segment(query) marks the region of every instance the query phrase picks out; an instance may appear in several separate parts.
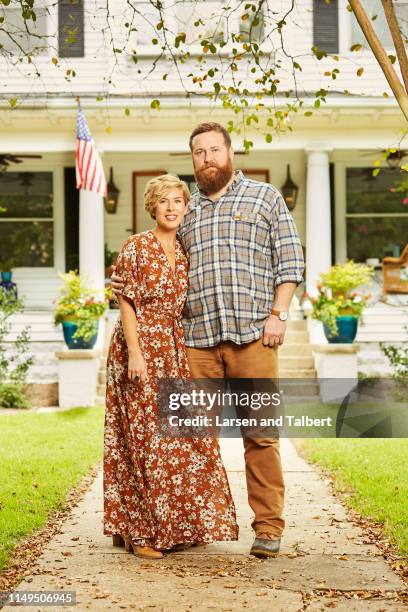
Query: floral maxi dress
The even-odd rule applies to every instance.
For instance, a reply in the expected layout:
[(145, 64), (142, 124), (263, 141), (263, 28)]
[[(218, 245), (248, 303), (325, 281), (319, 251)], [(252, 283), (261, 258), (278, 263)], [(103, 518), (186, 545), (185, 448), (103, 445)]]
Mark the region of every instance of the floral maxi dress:
[(193, 438), (162, 437), (155, 435), (157, 408), (157, 378), (191, 377), (186, 355), (182, 325), (180, 318), (186, 296), (188, 280), (187, 260), (179, 242), (176, 243), (176, 267), (174, 272), (156, 235), (151, 230), (128, 237), (117, 260), (117, 272), (124, 280), (123, 295), (132, 301), (136, 312), (139, 343), (147, 366), (148, 380), (144, 383), (135, 384), (127, 378), (128, 361), (127, 346), (120, 317), (116, 323), (111, 339), (108, 357), (104, 443), (104, 535), (120, 534), (130, 538), (136, 543), (166, 550), (179, 543), (205, 544), (213, 541), (236, 540), (238, 536), (235, 509), (217, 440), (211, 437)]

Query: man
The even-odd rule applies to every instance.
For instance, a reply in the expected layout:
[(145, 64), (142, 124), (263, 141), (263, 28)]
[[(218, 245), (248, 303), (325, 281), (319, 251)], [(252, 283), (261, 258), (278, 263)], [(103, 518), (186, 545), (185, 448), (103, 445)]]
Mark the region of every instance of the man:
[[(179, 237), (189, 259), (189, 287), (183, 318), (187, 354), (193, 378), (278, 378), (277, 347), (283, 343), (290, 304), (297, 285), (301, 282), (304, 268), (302, 249), (294, 222), (279, 191), (272, 185), (246, 179), (241, 171), (234, 172), (232, 165), (234, 155), (229, 132), (218, 123), (202, 123), (192, 133), (189, 141), (198, 189), (192, 196), (188, 213), (179, 229)], [(285, 524), (283, 513), (285, 487), (281, 463), (278, 437), (266, 438), (244, 437), (246, 473), (249, 503), (255, 515), (252, 525), (256, 536), (250, 553), (260, 557), (275, 556), (279, 551), (281, 535)], [(118, 277), (113, 276), (114, 285), (119, 289)]]

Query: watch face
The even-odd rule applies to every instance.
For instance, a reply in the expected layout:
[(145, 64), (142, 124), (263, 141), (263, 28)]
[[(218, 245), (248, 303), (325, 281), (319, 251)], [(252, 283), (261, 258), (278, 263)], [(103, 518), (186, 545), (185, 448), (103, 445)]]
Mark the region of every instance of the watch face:
[(283, 311), (281, 312), (280, 312), (279, 316), (280, 320), (285, 321), (287, 320), (288, 316), (287, 312)]

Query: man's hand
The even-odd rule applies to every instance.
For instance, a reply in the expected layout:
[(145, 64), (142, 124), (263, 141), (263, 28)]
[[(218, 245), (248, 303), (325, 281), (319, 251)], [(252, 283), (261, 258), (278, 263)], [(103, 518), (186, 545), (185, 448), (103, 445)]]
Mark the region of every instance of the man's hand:
[(124, 285), (123, 280), (120, 276), (117, 276), (115, 272), (116, 268), (116, 266), (112, 265), (111, 268), (112, 271), (111, 276), (111, 280), (112, 290), (114, 294), (119, 295), (121, 294)]
[(271, 315), (267, 320), (265, 324), (263, 335), (263, 342), (264, 346), (268, 346), (272, 347), (276, 345), (282, 345), (284, 340), (284, 336), (286, 331), (286, 321), (281, 321), (276, 315)]

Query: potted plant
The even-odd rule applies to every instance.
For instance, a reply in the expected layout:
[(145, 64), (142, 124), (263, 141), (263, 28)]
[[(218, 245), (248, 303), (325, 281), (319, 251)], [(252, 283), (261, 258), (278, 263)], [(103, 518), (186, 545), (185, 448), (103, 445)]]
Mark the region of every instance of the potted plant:
[(10, 283), (12, 279), (12, 269), (14, 266), (14, 261), (11, 257), (6, 259), (0, 259), (0, 263), (1, 277), (3, 283)]
[(108, 296), (105, 290), (105, 300), (99, 300), (95, 299), (95, 292), (86, 286), (83, 280), (75, 270), (64, 274), (59, 274), (64, 281), (64, 284), (60, 290), (61, 296), (56, 304), (56, 309), (54, 315), (54, 321), (56, 325), (62, 323), (64, 338), (69, 349), (91, 349), (96, 343), (99, 325), (99, 320), (103, 315), (106, 310), (108, 305), (107, 300)]
[(365, 264), (356, 263), (349, 259), (346, 263), (333, 265), (328, 272), (320, 274), (320, 281), (317, 285), (318, 293), (317, 297), (308, 296), (312, 306), (312, 317), (322, 322), (325, 335), (329, 343), (352, 343), (357, 333), (358, 323), (361, 319), (363, 311), (370, 296), (366, 294), (355, 291), (359, 286), (371, 283), (375, 273), (374, 268)]

